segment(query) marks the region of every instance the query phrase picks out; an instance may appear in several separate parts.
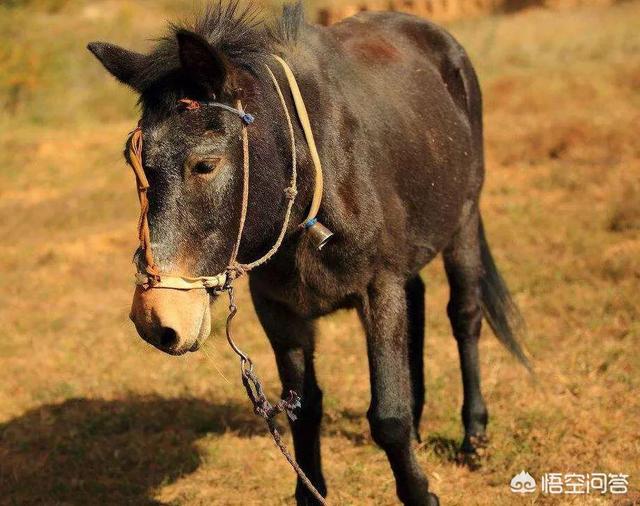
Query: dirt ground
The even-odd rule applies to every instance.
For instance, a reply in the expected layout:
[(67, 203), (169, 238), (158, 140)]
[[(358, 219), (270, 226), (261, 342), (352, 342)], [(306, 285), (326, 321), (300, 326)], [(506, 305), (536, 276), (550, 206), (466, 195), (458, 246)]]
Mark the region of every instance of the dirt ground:
[[(132, 176), (120, 156), (125, 136), (136, 120), (135, 97), (112, 81), (83, 48), (87, 41), (104, 39), (139, 48), (147, 47), (166, 19), (182, 11), (179, 2), (13, 0), (0, 6), (0, 504), (158, 504), (187, 505), (292, 504), (294, 477), (250, 409), (239, 382), (237, 363), (223, 340), (224, 302), (216, 306), (213, 334), (202, 352), (177, 359), (162, 354), (140, 341), (127, 317), (131, 298), (137, 205)], [(504, 351), (486, 328), (481, 345), (484, 394), (489, 405), (491, 445), (478, 471), (456, 465), (455, 454), (462, 435), (460, 418), (461, 392), (457, 354), (444, 311), (448, 292), (439, 258), (423, 272), (429, 290), (426, 354), (428, 399), (421, 429), (425, 441), (418, 447), (419, 459), (444, 505), (597, 504), (640, 504), (640, 153), (640, 3), (633, 1), (609, 8), (589, 7), (557, 12), (540, 10), (457, 22), (449, 28), (464, 43), (477, 67), (485, 95), (488, 174), (482, 207), (490, 243), (529, 325), (527, 344), (537, 372), (535, 380)], [(365, 417), (369, 393), (364, 336), (354, 314), (345, 312), (321, 320), (317, 360), (326, 409), (323, 428), (324, 467), (333, 505), (395, 504), (394, 482), (383, 453), (372, 443)], [(631, 492), (625, 496), (516, 496), (509, 491), (510, 479), (523, 469), (538, 479), (544, 472), (628, 473)], [(242, 282), (239, 292), (238, 342), (252, 354), (270, 394), (276, 398), (279, 388), (274, 361)]]

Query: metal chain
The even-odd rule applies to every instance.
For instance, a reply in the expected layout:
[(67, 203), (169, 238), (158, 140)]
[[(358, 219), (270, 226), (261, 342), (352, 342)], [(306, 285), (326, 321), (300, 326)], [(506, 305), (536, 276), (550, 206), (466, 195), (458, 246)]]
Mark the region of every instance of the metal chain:
[(322, 505), (327, 505), (326, 500), (314, 486), (288, 450), (285, 445), (275, 423), (275, 417), (279, 414), (285, 412), (292, 422), (297, 419), (294, 410), (301, 408), (301, 400), (296, 392), (290, 391), (288, 397), (272, 405), (267, 398), (260, 380), (255, 372), (253, 363), (249, 356), (240, 349), (234, 341), (231, 327), (231, 323), (238, 310), (235, 302), (233, 285), (229, 284), (225, 288), (229, 297), (229, 312), (226, 322), (226, 337), (231, 348), (240, 358), (242, 381), (254, 409), (255, 414), (263, 418), (276, 445), (309, 491)]

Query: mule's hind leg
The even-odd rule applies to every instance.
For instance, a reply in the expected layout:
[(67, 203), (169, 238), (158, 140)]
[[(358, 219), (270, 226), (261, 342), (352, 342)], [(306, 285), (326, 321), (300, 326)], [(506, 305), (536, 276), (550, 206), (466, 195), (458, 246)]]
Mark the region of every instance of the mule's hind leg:
[(479, 236), (479, 214), (476, 210), (462, 227), (444, 253), (444, 263), (450, 287), (450, 299), (447, 309), (453, 332), (457, 342), (461, 368), (463, 387), (463, 395), (462, 418), (465, 431), (465, 435), (461, 449), (464, 455), (471, 458), (476, 452), (477, 448), (484, 444), (486, 440), (485, 432), (488, 419), (488, 412), (481, 392), (478, 351), (478, 343), (483, 315), (481, 301), (481, 279), (483, 272)]
[(407, 281), (405, 288), (407, 304), (408, 328), (408, 343), (409, 363), (412, 397), (412, 404), (413, 422), (416, 438), (420, 441), (419, 427), (425, 400), (424, 369), (423, 351), (424, 345), (425, 321), (425, 286), (419, 275)]
[(431, 506), (438, 504), (437, 498), (429, 493), (428, 480), (418, 464), (412, 446), (413, 419), (410, 374), (408, 369), (407, 306), (404, 280), (394, 275), (382, 273), (370, 285), (359, 306), (359, 311), (367, 336), (367, 350), (369, 362), (372, 399), (368, 414), (373, 439), (386, 453), (396, 480), (397, 495), (403, 503), (408, 505)]
[[(274, 351), (283, 389), (283, 398), (292, 390), (300, 395), (302, 405), (296, 421), (290, 422), (294, 445), (296, 461), (322, 496), (326, 496), (327, 490), (321, 467), (320, 440), (320, 427), (322, 415), (322, 393), (317, 383), (314, 366), (314, 326), (312, 321), (301, 319), (281, 305), (252, 294), (256, 311)], [(315, 505), (319, 503), (298, 478), (295, 496), (298, 505)]]

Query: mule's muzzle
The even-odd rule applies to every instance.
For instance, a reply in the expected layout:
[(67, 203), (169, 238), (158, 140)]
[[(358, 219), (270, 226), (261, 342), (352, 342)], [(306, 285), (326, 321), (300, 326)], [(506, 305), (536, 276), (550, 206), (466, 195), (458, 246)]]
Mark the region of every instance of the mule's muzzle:
[(160, 350), (170, 355), (179, 356), (191, 351), (196, 351), (199, 347), (197, 341), (189, 349), (187, 345), (183, 344), (184, 341), (175, 329), (170, 327), (165, 327), (149, 328), (145, 326), (138, 326), (132, 314), (130, 317), (136, 327), (138, 333), (143, 340)]
[(165, 353), (172, 355), (182, 355), (190, 351), (197, 351), (202, 343), (209, 336), (211, 321), (209, 302), (209, 295), (203, 290), (186, 291), (157, 289), (146, 290), (138, 286), (134, 294), (130, 317), (142, 339)]

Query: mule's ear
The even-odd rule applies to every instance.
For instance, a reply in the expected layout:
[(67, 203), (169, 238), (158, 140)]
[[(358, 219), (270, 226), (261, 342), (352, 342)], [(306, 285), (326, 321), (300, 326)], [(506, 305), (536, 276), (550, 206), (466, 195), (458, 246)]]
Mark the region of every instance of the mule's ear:
[(99, 42), (91, 42), (87, 47), (113, 76), (121, 82), (136, 89), (136, 77), (143, 68), (145, 63), (145, 55), (124, 49), (118, 46), (107, 43)]
[(222, 55), (209, 44), (209, 42), (201, 36), (192, 32), (185, 30), (178, 30), (176, 34), (179, 50), (179, 55), (182, 68), (195, 83), (201, 85), (209, 92), (216, 94), (221, 92), (227, 78), (227, 66)]

